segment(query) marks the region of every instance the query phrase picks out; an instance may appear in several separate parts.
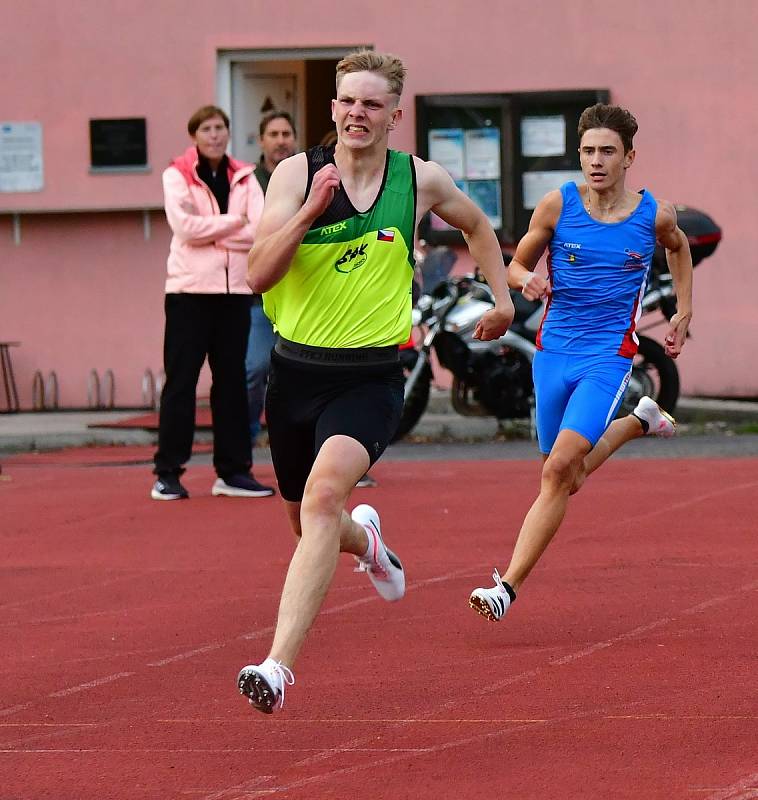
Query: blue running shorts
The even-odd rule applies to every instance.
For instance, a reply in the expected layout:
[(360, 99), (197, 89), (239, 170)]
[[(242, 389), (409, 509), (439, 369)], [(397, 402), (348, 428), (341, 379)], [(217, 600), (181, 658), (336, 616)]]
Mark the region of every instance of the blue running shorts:
[(533, 361), (533, 373), (536, 401), (536, 417), (539, 448), (543, 454), (549, 454), (560, 431), (566, 429), (574, 431), (585, 438), (594, 447), (617, 413), (631, 374), (632, 359), (616, 355), (569, 355), (538, 350)]

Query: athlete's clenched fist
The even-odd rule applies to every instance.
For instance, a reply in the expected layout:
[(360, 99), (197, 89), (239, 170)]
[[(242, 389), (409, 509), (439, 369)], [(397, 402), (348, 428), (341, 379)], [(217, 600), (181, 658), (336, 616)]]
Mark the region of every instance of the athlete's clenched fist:
[(309, 215), (314, 219), (318, 218), (329, 206), (340, 183), (340, 177), (336, 165), (330, 163), (321, 168), (314, 174), (309, 193), (303, 207)]

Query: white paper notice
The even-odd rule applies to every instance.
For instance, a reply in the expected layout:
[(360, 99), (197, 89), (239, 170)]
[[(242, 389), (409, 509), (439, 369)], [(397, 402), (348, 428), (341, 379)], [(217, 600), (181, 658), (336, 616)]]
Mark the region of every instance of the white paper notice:
[(466, 177), (470, 179), (496, 179), (500, 177), (500, 133), (498, 128), (489, 127), (469, 130), (465, 130), (465, 151)]
[(565, 118), (561, 115), (555, 116), (530, 116), (522, 117), (521, 124), (521, 152), (523, 157), (560, 156), (565, 154), (566, 144), (566, 129)]
[(464, 178), (464, 145), (463, 130), (459, 128), (451, 128), (447, 129), (432, 129), (428, 131), (429, 158), (442, 166), (451, 176), (455, 180), (460, 180)]
[(523, 207), (527, 209), (534, 209), (538, 203), (546, 193), (558, 188), (565, 182), (572, 181), (580, 185), (584, 180), (582, 171), (539, 171), (537, 172), (527, 172), (523, 174), (522, 183)]
[(0, 122), (0, 192), (29, 192), (42, 190), (44, 185), (42, 151), (42, 128), (40, 122)]

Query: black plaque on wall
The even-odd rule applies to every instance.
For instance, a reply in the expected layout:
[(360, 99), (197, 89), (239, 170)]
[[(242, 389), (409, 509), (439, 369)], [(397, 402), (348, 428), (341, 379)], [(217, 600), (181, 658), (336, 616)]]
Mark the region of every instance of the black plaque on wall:
[(143, 167), (147, 165), (146, 118), (125, 118), (121, 119), (90, 119), (90, 131), (91, 167), (98, 168)]

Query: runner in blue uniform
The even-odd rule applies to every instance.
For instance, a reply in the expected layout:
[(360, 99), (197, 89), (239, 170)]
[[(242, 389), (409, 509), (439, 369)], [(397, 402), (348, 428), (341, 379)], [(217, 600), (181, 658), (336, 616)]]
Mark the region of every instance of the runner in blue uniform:
[[(598, 104), (585, 110), (579, 120), (580, 158), (585, 184), (568, 183), (546, 195), (535, 208), (528, 232), (521, 240), (509, 269), (510, 288), (520, 288), (527, 299), (547, 298), (533, 365), (538, 437), (543, 463), (540, 492), (525, 519), (504, 577), (494, 570), (495, 587), (475, 589), (470, 598), (470, 606), (490, 620), (500, 620), (564, 519), (569, 496), (577, 491), (587, 477), (624, 443), (644, 435), (672, 436), (676, 423), (649, 397), (642, 398), (632, 414), (614, 421), (627, 385), (638, 344), (636, 328), (656, 240), (663, 245), (676, 290), (677, 308), (665, 337), (665, 351), (675, 359), (683, 347), (691, 317), (692, 262), (687, 239), (677, 225), (675, 208), (667, 201), (657, 201), (648, 191), (634, 192), (625, 189), (625, 173), (634, 161), (633, 137), (638, 127), (633, 115), (621, 107)], [(548, 248), (547, 279), (533, 271)]]

